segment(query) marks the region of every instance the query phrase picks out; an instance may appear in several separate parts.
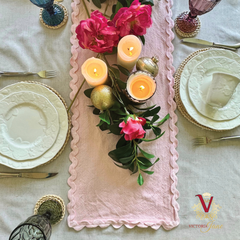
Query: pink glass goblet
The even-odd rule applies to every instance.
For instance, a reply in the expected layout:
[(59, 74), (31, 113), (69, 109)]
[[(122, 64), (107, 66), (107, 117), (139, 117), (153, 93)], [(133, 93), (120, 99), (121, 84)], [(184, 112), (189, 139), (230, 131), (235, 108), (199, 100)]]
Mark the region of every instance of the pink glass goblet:
[(175, 29), (178, 34), (183, 37), (192, 37), (196, 36), (199, 31), (201, 25), (200, 20), (197, 16), (202, 15), (212, 10), (221, 0), (189, 0), (189, 6), (190, 12), (184, 12), (179, 15), (175, 20)]

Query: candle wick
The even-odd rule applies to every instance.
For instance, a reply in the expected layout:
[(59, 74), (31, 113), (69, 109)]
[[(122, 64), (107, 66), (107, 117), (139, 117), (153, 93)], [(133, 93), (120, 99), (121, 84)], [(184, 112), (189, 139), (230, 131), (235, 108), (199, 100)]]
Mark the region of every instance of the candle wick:
[(135, 47), (132, 47), (128, 48), (128, 49), (130, 57), (131, 55), (132, 57), (132, 52), (134, 48)]
[(144, 90), (146, 88), (142, 85), (138, 88), (140, 88), (140, 90)]
[(94, 69), (94, 72), (95, 76), (98, 76), (97, 71), (97, 69)]

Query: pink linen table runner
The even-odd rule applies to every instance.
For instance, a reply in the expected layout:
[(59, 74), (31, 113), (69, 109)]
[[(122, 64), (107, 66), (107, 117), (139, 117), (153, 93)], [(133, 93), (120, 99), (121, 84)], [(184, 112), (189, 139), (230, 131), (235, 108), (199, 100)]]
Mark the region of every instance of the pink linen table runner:
[[(140, 57), (148, 57), (157, 56), (159, 60), (159, 73), (156, 78), (157, 84), (157, 90), (153, 97), (146, 104), (150, 106), (154, 104), (161, 106), (160, 117), (162, 118), (169, 112), (170, 118), (160, 128), (166, 133), (159, 139), (153, 142), (141, 143), (141, 148), (145, 151), (153, 154), (161, 159), (149, 170), (154, 171), (153, 175), (144, 174), (144, 184), (140, 187), (137, 182), (138, 174), (131, 175), (129, 170), (122, 169), (116, 166), (108, 155), (109, 151), (114, 150), (119, 137), (101, 130), (96, 126), (99, 122), (98, 116), (92, 114), (92, 108), (87, 107), (92, 103), (82, 92), (89, 87), (85, 83), (72, 108), (72, 137), (70, 158), (71, 162), (69, 170), (71, 175), (68, 180), (70, 188), (68, 195), (70, 201), (67, 207), (69, 212), (68, 225), (78, 231), (85, 227), (93, 228), (98, 226), (103, 227), (111, 226), (118, 228), (124, 225), (130, 229), (136, 226), (144, 228), (149, 227), (157, 229), (161, 226), (168, 230), (179, 225), (179, 206), (176, 200), (180, 194), (176, 188), (178, 167), (176, 163), (178, 156), (176, 149), (177, 143), (176, 135), (178, 130), (176, 126), (177, 117), (175, 113), (176, 106), (174, 101), (173, 78), (174, 69), (172, 65), (173, 60), (172, 56), (173, 46), (171, 42), (174, 37), (172, 30), (173, 24), (171, 17), (172, 0), (161, 0), (154, 3), (152, 15), (153, 25), (147, 31), (145, 37), (146, 41)], [(71, 39), (72, 47), (71, 69), (70, 74), (72, 78), (70, 85), (72, 91), (70, 97), (73, 98), (82, 82), (81, 66), (85, 60), (97, 54), (89, 50), (83, 50), (78, 44), (76, 37), (75, 30), (80, 21), (87, 18), (81, 0), (73, 0), (72, 5), (72, 35)]]

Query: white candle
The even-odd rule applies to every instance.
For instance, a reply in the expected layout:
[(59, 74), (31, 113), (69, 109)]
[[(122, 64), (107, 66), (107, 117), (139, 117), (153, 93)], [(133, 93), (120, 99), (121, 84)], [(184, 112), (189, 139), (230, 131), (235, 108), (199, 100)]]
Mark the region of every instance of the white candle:
[(137, 37), (133, 35), (128, 35), (124, 37), (120, 40), (120, 41), (117, 48), (118, 49), (117, 60), (118, 65), (120, 65), (123, 67), (124, 67), (129, 70), (132, 70), (137, 61), (142, 49), (142, 45), (140, 39)]
[(140, 101), (144, 101), (152, 97), (156, 90), (156, 83), (154, 79), (147, 73), (142, 71), (138, 71), (132, 74), (131, 74), (127, 81), (127, 85), (126, 89), (130, 97), (134, 100)]
[(84, 63), (81, 68), (81, 71), (89, 86), (94, 87), (105, 84), (107, 80), (108, 76), (108, 69), (106, 63), (100, 59), (92, 57), (92, 58), (87, 59)]

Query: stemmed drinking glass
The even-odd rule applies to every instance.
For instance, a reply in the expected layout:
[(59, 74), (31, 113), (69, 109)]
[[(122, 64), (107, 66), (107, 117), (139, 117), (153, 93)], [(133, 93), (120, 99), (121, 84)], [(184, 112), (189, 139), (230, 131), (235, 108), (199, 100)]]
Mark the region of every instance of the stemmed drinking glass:
[(33, 4), (41, 8), (40, 13), (40, 20), (45, 26), (49, 28), (56, 29), (61, 27), (67, 22), (68, 16), (67, 10), (62, 4), (58, 3), (54, 3), (54, 0), (30, 0)]
[(47, 195), (40, 199), (37, 203), (34, 210), (34, 215), (28, 218), (14, 229), (9, 238), (9, 240), (49, 240), (51, 235), (52, 229), (51, 225), (55, 224), (62, 220), (65, 212), (65, 206), (63, 201), (60, 197), (53, 195)]
[(202, 15), (212, 10), (221, 0), (189, 0), (189, 6), (190, 12), (184, 12), (179, 15), (175, 20), (175, 29), (178, 34), (183, 37), (192, 37), (196, 36), (199, 31), (201, 25), (200, 20), (197, 15)]

